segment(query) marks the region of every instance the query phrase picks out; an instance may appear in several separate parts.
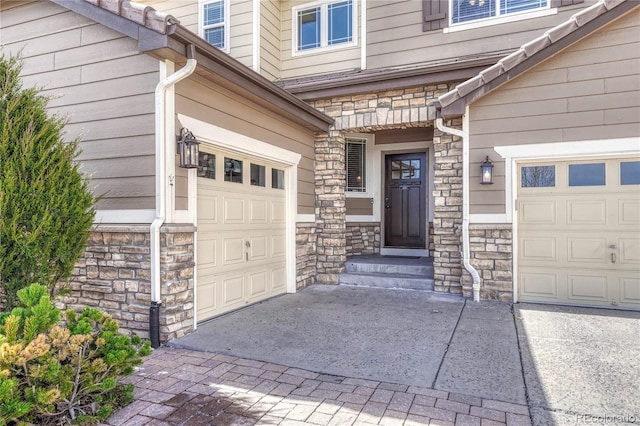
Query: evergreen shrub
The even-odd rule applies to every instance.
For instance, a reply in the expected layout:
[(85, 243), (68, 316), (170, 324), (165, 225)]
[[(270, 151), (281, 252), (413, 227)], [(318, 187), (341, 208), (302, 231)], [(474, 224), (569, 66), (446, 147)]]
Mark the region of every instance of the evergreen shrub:
[(150, 345), (137, 337), (130, 337), (119, 334), (116, 320), (94, 308), (86, 308), (79, 314), (73, 311), (66, 311), (66, 325), (59, 324), (60, 312), (51, 301), (47, 287), (34, 284), (18, 291), (20, 305), (0, 318), (0, 425), (12, 424), (85, 424), (96, 423), (105, 419), (117, 408), (128, 404), (133, 399), (133, 386), (120, 383), (118, 379), (132, 373), (135, 365), (141, 364), (141, 357), (150, 354)]
[(88, 179), (82, 174), (76, 161), (79, 141), (64, 141), (63, 136), (64, 118), (48, 115), (46, 110), (48, 98), (41, 95), (36, 88), (23, 88), (20, 80), (21, 62), (19, 58), (0, 56), (0, 310), (10, 310), (17, 302), (17, 291), (35, 282), (46, 285), (51, 296), (55, 296), (63, 290), (76, 262), (82, 254), (94, 220), (96, 199), (89, 187)]

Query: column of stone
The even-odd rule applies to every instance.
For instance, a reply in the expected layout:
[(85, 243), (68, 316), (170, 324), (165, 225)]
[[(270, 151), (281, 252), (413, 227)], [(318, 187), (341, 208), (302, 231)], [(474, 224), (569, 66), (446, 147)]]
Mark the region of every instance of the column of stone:
[[(435, 129), (434, 136), (434, 153), (436, 157), (434, 175), (434, 219), (433, 223), (434, 257), (434, 268), (435, 290), (454, 293), (461, 293), (462, 258), (461, 253), (462, 195), (462, 141), (458, 138)], [(457, 122), (446, 124), (451, 127), (461, 128), (461, 123)]]
[(195, 266), (194, 251), (194, 227), (187, 225), (182, 226), (169, 224), (162, 227), (160, 242), (161, 246), (160, 261), (161, 296), (162, 304), (160, 308), (160, 338), (162, 342), (181, 337), (193, 331), (194, 299), (194, 270)]
[(346, 210), (344, 189), (346, 184), (345, 155), (345, 144), (344, 135), (336, 130), (329, 133), (316, 136), (315, 145), (315, 209), (317, 225), (317, 275), (316, 279), (318, 283), (337, 284), (339, 280), (339, 274), (344, 271), (344, 266), (346, 259)]

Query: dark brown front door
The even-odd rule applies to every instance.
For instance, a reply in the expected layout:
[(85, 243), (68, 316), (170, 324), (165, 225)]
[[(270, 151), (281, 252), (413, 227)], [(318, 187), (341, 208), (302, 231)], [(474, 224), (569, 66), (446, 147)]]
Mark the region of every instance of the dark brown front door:
[(384, 245), (387, 247), (426, 248), (426, 192), (427, 182), (426, 157), (425, 153), (409, 153), (407, 154), (385, 155), (385, 197), (384, 201), (385, 221), (385, 238)]

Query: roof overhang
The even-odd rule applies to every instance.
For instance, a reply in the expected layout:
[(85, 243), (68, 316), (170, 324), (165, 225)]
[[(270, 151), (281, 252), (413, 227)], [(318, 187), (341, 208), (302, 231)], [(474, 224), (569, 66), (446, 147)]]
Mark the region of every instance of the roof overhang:
[(320, 78), (314, 77), (279, 81), (276, 84), (304, 100), (322, 99), (388, 90), (424, 85), (432, 85), (454, 81), (463, 81), (475, 75), (481, 70), (494, 63), (509, 52), (503, 52), (489, 56), (466, 58), (459, 58), (453, 61), (402, 69), (367, 70), (363, 71), (358, 70), (324, 75)]
[(568, 21), (559, 25), (548, 31), (543, 36), (524, 45), (519, 49), (473, 77), (457, 86), (451, 91), (439, 97), (439, 115), (445, 119), (453, 119), (461, 117), (465, 112), (467, 106), (511, 80), (517, 77), (595, 31), (632, 10), (640, 6), (640, 2), (629, 0), (620, 1), (612, 0), (604, 0), (576, 14)]
[(277, 111), (282, 116), (314, 132), (327, 132), (334, 120), (306, 103), (207, 42), (181, 25), (172, 16), (160, 13), (149, 7), (128, 2), (126, 9), (120, 0), (86, 0), (82, 1), (60, 0), (50, 0), (53, 2), (138, 41), (138, 50), (160, 59), (168, 59), (178, 64), (186, 63), (188, 48), (194, 46), (200, 75), (235, 92), (268, 109)]

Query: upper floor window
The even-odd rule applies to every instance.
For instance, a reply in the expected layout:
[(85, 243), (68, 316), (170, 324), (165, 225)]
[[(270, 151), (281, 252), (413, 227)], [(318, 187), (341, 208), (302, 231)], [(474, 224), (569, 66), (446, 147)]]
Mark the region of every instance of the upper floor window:
[(201, 35), (205, 40), (214, 46), (222, 50), (227, 50), (228, 38), (228, 8), (226, 0), (219, 0), (217, 1), (206, 1), (201, 3), (201, 11), (202, 15), (201, 24), (202, 31)]
[(452, 23), (456, 24), (488, 18), (498, 17), (515, 13), (547, 8), (548, 4), (548, 0), (452, 0)]
[(354, 42), (355, 15), (354, 10), (354, 0), (332, 2), (324, 1), (300, 6), (293, 9), (295, 37), (295, 51), (302, 51), (345, 44)]

